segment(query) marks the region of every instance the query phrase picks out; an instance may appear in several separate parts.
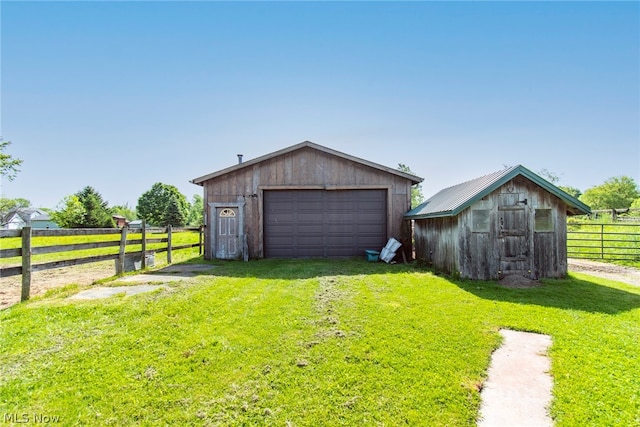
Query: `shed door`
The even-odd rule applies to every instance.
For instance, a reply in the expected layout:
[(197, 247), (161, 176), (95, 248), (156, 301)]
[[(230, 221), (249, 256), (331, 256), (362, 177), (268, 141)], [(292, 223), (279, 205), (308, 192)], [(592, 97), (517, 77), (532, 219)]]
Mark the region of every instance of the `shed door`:
[(500, 203), (498, 209), (498, 242), (500, 254), (500, 271), (503, 276), (516, 274), (522, 276), (532, 278), (533, 264), (532, 266), (533, 255), (531, 233), (529, 222), (529, 208), (527, 204), (523, 203), (524, 200), (522, 195), (517, 193), (509, 193), (505, 194), (500, 194)]
[(229, 208), (216, 208), (217, 231), (215, 252), (218, 259), (234, 259), (239, 256), (238, 209), (229, 207)]
[(374, 249), (379, 250), (386, 244), (386, 221), (387, 213), (386, 190), (273, 190), (264, 192), (264, 247), (265, 257), (285, 257), (289, 258), (308, 257), (339, 257), (364, 256), (364, 249)]

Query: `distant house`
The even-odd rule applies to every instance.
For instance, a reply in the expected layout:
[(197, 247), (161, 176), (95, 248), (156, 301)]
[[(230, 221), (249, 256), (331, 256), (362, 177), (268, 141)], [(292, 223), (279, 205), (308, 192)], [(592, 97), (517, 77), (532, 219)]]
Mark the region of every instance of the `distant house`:
[(47, 215), (45, 211), (40, 209), (26, 208), (11, 209), (2, 219), (1, 228), (4, 229), (20, 229), (27, 226), (32, 226), (32, 220), (37, 217), (44, 215)]
[(509, 275), (518, 275), (533, 279), (548, 277), (563, 277), (567, 274), (566, 215), (585, 214), (591, 213), (589, 207), (529, 170), (519, 165), (442, 190), (414, 209), (405, 214), (405, 219), (414, 221), (414, 234), (416, 258), (437, 270), (464, 278), (484, 280), (497, 280)]
[(410, 255), (411, 231), (403, 216), (410, 207), (412, 186), (423, 181), (418, 177), (307, 141), (243, 162), (239, 155), (239, 163), (190, 181), (203, 187), (206, 225), (205, 259), (337, 257), (365, 256), (365, 249), (381, 249), (390, 237), (400, 240)]
[(56, 229), (60, 228), (51, 218), (49, 214), (46, 213), (35, 217), (31, 219), (31, 227), (35, 229), (35, 228), (42, 229)]

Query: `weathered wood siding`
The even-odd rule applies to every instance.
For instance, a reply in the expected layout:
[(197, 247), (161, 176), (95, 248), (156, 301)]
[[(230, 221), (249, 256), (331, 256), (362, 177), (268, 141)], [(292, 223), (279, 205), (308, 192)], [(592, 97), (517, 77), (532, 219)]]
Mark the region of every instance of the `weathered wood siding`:
[[(499, 249), (496, 239), (498, 232), (498, 201), (496, 195), (491, 195), (483, 200), (477, 202), (469, 208), (460, 213), (458, 222), (459, 226), (458, 234), (459, 234), (456, 265), (460, 276), (464, 278), (471, 278), (479, 280), (489, 280), (496, 277), (494, 273), (499, 270)], [(489, 211), (488, 231), (478, 231), (473, 225), (473, 213), (476, 209)]]
[[(522, 176), (518, 176), (460, 213), (455, 217), (435, 218), (416, 220), (414, 230), (416, 253), (417, 258), (436, 269), (445, 273), (478, 280), (498, 280), (505, 272), (501, 270), (501, 250), (502, 239), (499, 207), (506, 200), (513, 199), (524, 211), (527, 223), (521, 228), (530, 234), (523, 238), (529, 259), (523, 264), (532, 266), (528, 276), (536, 279), (546, 277), (564, 277), (567, 273), (566, 238), (566, 215), (567, 207), (563, 201)], [(552, 227), (547, 231), (536, 231), (535, 214), (540, 209), (549, 210)], [(473, 221), (473, 210), (488, 210), (488, 222), (486, 228), (480, 229)], [(522, 203), (526, 198), (527, 204)]]
[[(244, 228), (250, 258), (263, 258), (263, 191), (278, 189), (324, 189), (328, 190), (347, 189), (386, 189), (388, 202), (387, 213), (387, 234), (402, 241), (405, 247), (411, 242), (409, 225), (403, 220), (403, 215), (410, 209), (411, 193), (411, 180), (309, 147), (304, 147), (298, 150), (292, 151), (208, 180), (203, 183), (205, 208), (211, 203), (245, 203), (244, 220)], [(206, 259), (211, 258), (210, 247), (210, 233), (206, 233), (205, 254)], [(206, 226), (211, 230), (211, 210), (207, 209)]]
[(453, 275), (457, 273), (458, 269), (457, 261), (459, 257), (457, 253), (459, 248), (458, 217), (442, 217), (419, 220), (416, 220), (414, 226), (414, 242), (417, 261), (444, 273)]

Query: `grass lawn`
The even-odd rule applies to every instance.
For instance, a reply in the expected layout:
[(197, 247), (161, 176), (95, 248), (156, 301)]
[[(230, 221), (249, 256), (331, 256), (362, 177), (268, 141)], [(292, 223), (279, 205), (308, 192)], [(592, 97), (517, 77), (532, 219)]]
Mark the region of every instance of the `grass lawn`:
[(368, 263), (363, 260), (262, 260), (212, 264), (212, 270), (195, 281), (173, 284), (170, 289), (132, 297), (80, 302), (64, 299), (78, 287), (72, 286), (0, 312), (0, 417), (10, 414), (57, 417), (62, 425), (267, 425), (290, 426), (346, 425), (411, 425), (456, 426), (475, 425), (482, 386), (492, 351), (500, 345), (499, 327), (551, 334), (553, 342), (550, 352), (554, 382), (552, 414), (558, 426), (625, 426), (640, 425), (640, 289), (577, 274), (565, 280), (548, 280), (535, 289), (506, 289), (492, 283), (450, 280), (413, 266)]

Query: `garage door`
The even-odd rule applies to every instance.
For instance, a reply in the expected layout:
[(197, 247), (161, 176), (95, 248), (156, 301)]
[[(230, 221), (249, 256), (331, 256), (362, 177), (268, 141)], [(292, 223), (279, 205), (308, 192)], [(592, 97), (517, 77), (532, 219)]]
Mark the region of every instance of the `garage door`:
[(289, 258), (308, 257), (337, 257), (364, 256), (364, 249), (380, 249), (386, 244), (386, 190), (300, 190), (274, 191), (264, 191), (264, 243), (265, 257), (285, 257)]

